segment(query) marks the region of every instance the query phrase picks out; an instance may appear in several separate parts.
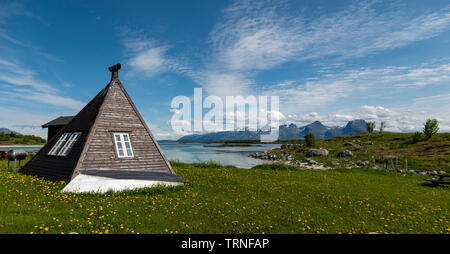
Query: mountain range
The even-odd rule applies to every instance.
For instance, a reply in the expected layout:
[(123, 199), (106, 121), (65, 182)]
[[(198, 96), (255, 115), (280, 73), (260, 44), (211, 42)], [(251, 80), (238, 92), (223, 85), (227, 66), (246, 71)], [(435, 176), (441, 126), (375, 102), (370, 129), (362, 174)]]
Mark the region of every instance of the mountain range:
[[(333, 127), (324, 126), (320, 121), (316, 121), (310, 124), (300, 127), (292, 123), (288, 125), (279, 125), (279, 140), (303, 139), (306, 134), (310, 133), (314, 133), (316, 139), (326, 139), (338, 136), (346, 136), (359, 133), (366, 132), (366, 121), (361, 119), (357, 119), (348, 122), (344, 127), (335, 126)], [(260, 130), (256, 131), (243, 130), (241, 131), (226, 131), (201, 134), (196, 134), (184, 136), (177, 140), (180, 142), (205, 142), (220, 141), (243, 140), (259, 140), (261, 134), (266, 132)]]

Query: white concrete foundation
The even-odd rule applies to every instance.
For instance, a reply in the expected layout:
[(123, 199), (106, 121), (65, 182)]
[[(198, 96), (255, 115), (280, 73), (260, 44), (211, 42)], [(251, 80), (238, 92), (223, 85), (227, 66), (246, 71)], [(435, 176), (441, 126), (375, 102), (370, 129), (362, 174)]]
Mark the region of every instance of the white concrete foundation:
[(150, 180), (144, 180), (122, 179), (117, 179), (106, 177), (102, 177), (89, 175), (79, 174), (66, 185), (62, 192), (69, 192), (80, 193), (87, 192), (104, 193), (108, 191), (116, 191), (131, 190), (139, 188), (151, 187), (160, 186), (174, 186), (183, 185), (183, 183), (179, 182), (154, 181)]

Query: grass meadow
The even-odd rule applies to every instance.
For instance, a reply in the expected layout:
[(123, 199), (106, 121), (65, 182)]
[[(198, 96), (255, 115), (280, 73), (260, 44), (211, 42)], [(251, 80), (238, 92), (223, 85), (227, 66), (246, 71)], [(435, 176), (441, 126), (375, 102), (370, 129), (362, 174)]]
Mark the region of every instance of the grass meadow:
[[(393, 155), (398, 157), (398, 161), (393, 161), (400, 170), (410, 170), (429, 171), (433, 170), (450, 172), (450, 133), (439, 133), (427, 140), (423, 139), (418, 142), (413, 142), (413, 133), (362, 133), (349, 136), (332, 138), (324, 140), (317, 140), (314, 147), (319, 147), (326, 148), (329, 152), (329, 156), (317, 157), (313, 159), (330, 167), (338, 167), (347, 168), (352, 162), (363, 161), (369, 161), (372, 166), (385, 167), (385, 164), (376, 162), (384, 155)], [(302, 161), (306, 158), (304, 153), (311, 147), (302, 146), (303, 140), (297, 140), (289, 142), (297, 142), (297, 146), (286, 149), (275, 149), (270, 152), (273, 154), (282, 154), (286, 153), (292, 156), (296, 160)], [(353, 158), (338, 158), (338, 153), (344, 149), (349, 150), (355, 155)], [(363, 145), (369, 141), (373, 142), (373, 145)], [(355, 144), (351, 146), (345, 145), (350, 142)]]
[(402, 175), (380, 170), (343, 170), (311, 171), (283, 165), (262, 165), (250, 170), (209, 163), (195, 164), (171, 163), (186, 184), (181, 187), (143, 189), (118, 193), (94, 194), (69, 194), (60, 192), (66, 183), (54, 183), (7, 170), (5, 161), (0, 161), (0, 233), (55, 234), (75, 232), (100, 234), (125, 233), (137, 234), (142, 233), (254, 233), (259, 234), (282, 233), (353, 233), (450, 233), (449, 213), (450, 203), (448, 186), (431, 187), (423, 180), (426, 176)]

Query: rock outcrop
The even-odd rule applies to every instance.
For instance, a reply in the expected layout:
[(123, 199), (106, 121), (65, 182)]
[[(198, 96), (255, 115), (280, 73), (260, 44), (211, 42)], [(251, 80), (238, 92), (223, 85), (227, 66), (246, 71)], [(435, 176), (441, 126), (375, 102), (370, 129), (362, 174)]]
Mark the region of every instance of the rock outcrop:
[(340, 152), (339, 152), (337, 156), (340, 157), (352, 157), (354, 156), (352, 152), (349, 150), (344, 150)]
[(321, 156), (327, 156), (329, 152), (327, 151), (329, 150), (325, 149), (320, 148), (318, 149), (310, 149), (304, 154), (308, 157)]

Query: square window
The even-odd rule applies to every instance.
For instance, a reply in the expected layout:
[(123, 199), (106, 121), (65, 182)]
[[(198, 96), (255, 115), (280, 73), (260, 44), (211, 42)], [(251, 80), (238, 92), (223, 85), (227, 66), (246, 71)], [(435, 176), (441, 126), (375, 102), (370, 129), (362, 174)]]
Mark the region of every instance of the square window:
[(77, 132), (73, 133), (63, 133), (63, 134), (47, 155), (65, 156), (68, 154), (75, 143), (81, 135), (81, 132)]
[(115, 146), (116, 148), (117, 154), (119, 158), (130, 157), (134, 157), (134, 156), (130, 140), (129, 135), (130, 134), (124, 133), (114, 133)]
[(55, 145), (53, 147), (48, 154), (49, 155), (56, 155), (66, 142), (71, 133), (64, 133), (59, 139)]
[(77, 133), (72, 133), (70, 137), (69, 137), (67, 141), (64, 145), (60, 150), (57, 155), (60, 156), (65, 156), (69, 153), (71, 149), (74, 145), (75, 143), (81, 135), (81, 132), (75, 132)]

